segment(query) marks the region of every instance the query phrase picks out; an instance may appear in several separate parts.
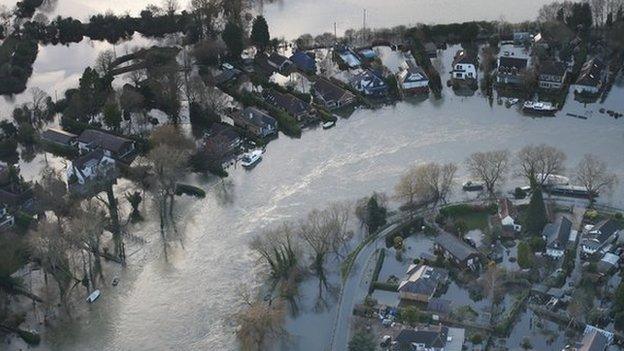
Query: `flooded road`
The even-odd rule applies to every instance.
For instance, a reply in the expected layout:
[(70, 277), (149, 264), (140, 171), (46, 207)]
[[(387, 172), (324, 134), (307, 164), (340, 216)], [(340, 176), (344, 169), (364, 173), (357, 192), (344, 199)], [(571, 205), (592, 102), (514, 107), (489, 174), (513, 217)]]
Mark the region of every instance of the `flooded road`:
[[(570, 168), (588, 151), (602, 156), (624, 178), (624, 155), (620, 152), (624, 139), (624, 121), (602, 118), (583, 120), (562, 117), (539, 119), (526, 118), (501, 106), (490, 107), (486, 100), (478, 97), (461, 98), (447, 92), (442, 101), (426, 101), (416, 104), (405, 102), (375, 110), (358, 110), (349, 119), (341, 120), (334, 129), (306, 131), (300, 140), (281, 137), (269, 144), (263, 161), (251, 171), (232, 170), (227, 189), (199, 178), (193, 180), (204, 187), (213, 186), (204, 200), (185, 203), (180, 223), (185, 223), (183, 247), (165, 262), (161, 256), (156, 227), (139, 228), (152, 242), (144, 262), (132, 263), (122, 285), (113, 291), (108, 291), (85, 319), (48, 334), (54, 350), (83, 350), (87, 345), (96, 350), (213, 349), (236, 350), (230, 315), (235, 309), (242, 286), (257, 284), (256, 262), (248, 250), (249, 240), (262, 229), (288, 219), (298, 219), (314, 208), (319, 208), (331, 201), (357, 199), (375, 190), (390, 192), (402, 172), (410, 165), (428, 161), (462, 162), (471, 152), (504, 148), (514, 151), (528, 144), (545, 142), (560, 148), (568, 154)], [(612, 196), (613, 204), (624, 205), (620, 187)], [(465, 177), (465, 171), (460, 167), (459, 177)]]

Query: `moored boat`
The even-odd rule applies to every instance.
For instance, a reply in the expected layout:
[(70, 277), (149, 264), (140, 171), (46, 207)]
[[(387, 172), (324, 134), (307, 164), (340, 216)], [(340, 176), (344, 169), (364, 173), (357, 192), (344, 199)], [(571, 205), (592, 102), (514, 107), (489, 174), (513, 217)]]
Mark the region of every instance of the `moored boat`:
[(325, 129), (329, 129), (333, 127), (334, 125), (335, 127), (336, 122), (334, 121), (327, 121), (329, 122), (325, 122), (322, 124), (322, 128)]
[(101, 295), (101, 294), (100, 290), (95, 290), (87, 297), (86, 302), (91, 303), (92, 303), (98, 299)]
[(468, 181), (462, 184), (462, 189), (465, 191), (480, 191), (484, 189), (484, 183), (475, 181)]
[(548, 102), (532, 101), (527, 101), (523, 104), (522, 111), (529, 114), (546, 115), (554, 115), (558, 109), (553, 104)]
[(242, 160), (241, 165), (246, 168), (250, 168), (254, 166), (259, 162), (261, 161), (262, 157), (262, 150), (253, 150), (253, 151), (246, 153), (242, 156)]
[(551, 174), (545, 175), (547, 174), (537, 173), (536, 177), (538, 181), (544, 183), (544, 185), (552, 186), (559, 185), (567, 185), (570, 183), (570, 179), (567, 177), (560, 175), (555, 174)]

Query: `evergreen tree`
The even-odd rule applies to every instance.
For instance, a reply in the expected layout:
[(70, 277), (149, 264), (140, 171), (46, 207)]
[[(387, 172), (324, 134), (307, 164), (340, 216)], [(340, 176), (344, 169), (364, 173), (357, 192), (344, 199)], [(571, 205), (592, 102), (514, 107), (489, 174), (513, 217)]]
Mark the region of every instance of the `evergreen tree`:
[(268, 47), (270, 43), (270, 37), (268, 25), (265, 18), (259, 14), (254, 20), (251, 32), (250, 40), (260, 51), (264, 51)]
[(379, 228), (386, 224), (386, 219), (387, 211), (385, 207), (379, 206), (376, 196), (372, 196), (369, 200), (367, 204), (367, 216), (369, 232), (372, 233), (376, 232)]
[(525, 231), (532, 235), (540, 235), (542, 230), (547, 222), (546, 210), (543, 198), (542, 190), (540, 186), (535, 183), (532, 187), (533, 189), (529, 205), (526, 213), (525, 224)]
[(375, 341), (370, 333), (360, 332), (356, 332), (353, 337), (349, 343), (348, 348), (349, 351), (376, 351), (376, 346)]
[(244, 42), (243, 31), (239, 25), (234, 22), (230, 21), (226, 25), (222, 34), (222, 38), (226, 45), (230, 54), (233, 59), (239, 59), (242, 52), (244, 48)]

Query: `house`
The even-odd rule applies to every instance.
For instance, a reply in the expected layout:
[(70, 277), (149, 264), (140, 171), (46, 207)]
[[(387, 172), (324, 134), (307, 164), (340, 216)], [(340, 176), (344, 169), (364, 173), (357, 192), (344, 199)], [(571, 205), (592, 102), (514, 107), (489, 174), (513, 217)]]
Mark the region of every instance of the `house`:
[(13, 216), (8, 213), (8, 210), (6, 205), (4, 204), (0, 204), (0, 231), (5, 230), (12, 228), (15, 224), (15, 220)]
[(584, 63), (581, 69), (578, 77), (575, 83), (575, 91), (578, 93), (582, 93), (597, 94), (601, 89), (604, 79), (605, 64), (598, 58), (594, 58)]
[(100, 131), (91, 129), (87, 129), (82, 132), (78, 138), (78, 146), (81, 154), (83, 154), (94, 151), (101, 148), (107, 156), (119, 160), (127, 160), (135, 153), (135, 145), (134, 141), (121, 137)]
[(205, 134), (203, 140), (205, 146), (211, 144), (219, 146), (225, 155), (232, 154), (238, 150), (242, 143), (242, 139), (238, 132), (228, 124), (222, 123), (213, 123), (210, 128)]
[(453, 61), (452, 66), (451, 77), (456, 80), (476, 80), (478, 77), (478, 62), (477, 58), (466, 50), (459, 50), (456, 54)]
[(529, 51), (522, 47), (517, 47), (513, 45), (503, 45), (502, 44), (497, 62), (497, 83), (502, 84), (506, 84), (517, 85), (521, 83), (521, 73), (525, 71), (530, 65), (530, 60)]
[(478, 251), (466, 243), (456, 236), (447, 232), (443, 232), (436, 236), (434, 244), (435, 249), (441, 252), (445, 258), (464, 268), (473, 269), (478, 269), (480, 255)]
[(68, 147), (77, 147), (77, 140), (78, 136), (74, 134), (65, 131), (61, 129), (53, 128), (49, 128), (41, 133), (40, 137), (44, 141), (50, 143)]
[(582, 240), (581, 243), (582, 254), (585, 256), (590, 256), (603, 249), (608, 244), (618, 237), (619, 233), (619, 225), (616, 221), (609, 219), (600, 222), (593, 227)]
[(620, 257), (613, 253), (607, 252), (601, 259), (597, 264), (597, 268), (598, 272), (605, 274), (609, 274), (614, 271), (618, 268), (619, 264)]
[(549, 223), (545, 227), (542, 234), (544, 239), (547, 243), (546, 248), (546, 255), (552, 258), (557, 259), (563, 256), (569, 244), (572, 226), (572, 222), (566, 217), (562, 217), (554, 224)]
[(552, 90), (560, 90), (563, 86), (566, 80), (568, 70), (567, 66), (564, 62), (556, 61), (546, 61), (540, 65), (538, 75), (539, 87), (543, 89)]
[(349, 49), (345, 48), (338, 50), (338, 56), (342, 62), (347, 68), (352, 69), (357, 68), (361, 66), (361, 61), (360, 61), (355, 53)]
[(290, 94), (282, 93), (274, 90), (270, 91), (266, 89), (263, 94), (264, 99), (270, 104), (286, 112), (292, 116), (299, 122), (305, 121), (310, 119), (315, 115), (308, 103)]
[(340, 108), (353, 104), (356, 100), (356, 96), (350, 92), (338, 86), (326, 79), (318, 77), (314, 83), (314, 96), (322, 106), (330, 110)]
[(235, 125), (241, 127), (257, 137), (264, 138), (277, 133), (277, 129), (278, 125), (276, 120), (269, 115), (253, 107), (248, 107), (243, 110), (235, 112), (232, 116)]
[(442, 268), (432, 267), (425, 265), (418, 265), (412, 264), (408, 269), (407, 273), (407, 278), (400, 283), (398, 289), (400, 298), (403, 300), (408, 300), (428, 303), (440, 286), (444, 285), (448, 280), (448, 272)]
[(366, 96), (375, 97), (382, 97), (386, 96), (389, 90), (388, 86), (382, 78), (377, 74), (371, 70), (366, 69), (354, 75), (349, 84), (357, 91), (361, 93)]
[(561, 351), (606, 351), (608, 347), (613, 341), (614, 334), (612, 333), (593, 326), (587, 325), (584, 331), (582, 340), (574, 345), (572, 346), (567, 346)]
[(458, 351), (462, 350), (465, 337), (465, 330), (460, 328), (453, 328), (440, 325), (435, 326), (420, 326), (413, 329), (402, 329), (395, 336), (394, 340), (396, 341), (393, 350), (398, 351)]
[(397, 80), (402, 91), (407, 94), (428, 93), (429, 91), (429, 81), (428, 77), (422, 68), (418, 66), (414, 60), (408, 59), (401, 64), (399, 68), (400, 70), (397, 74)]
[(302, 51), (298, 51), (290, 57), (290, 61), (293, 62), (296, 67), (301, 71), (307, 73), (312, 73), (310, 74), (316, 73), (316, 62), (314, 58), (311, 54)]
[(286, 57), (275, 52), (272, 52), (267, 59), (267, 63), (276, 70), (282, 72), (284, 72), (293, 65), (293, 62)]
[(508, 198), (500, 198), (498, 201), (498, 217), (500, 220), (504, 235), (513, 237), (516, 233), (521, 231), (522, 229), (521, 225), (516, 224), (515, 221), (518, 215), (516, 208)]
[(69, 164), (67, 170), (67, 177), (69, 186), (76, 184), (83, 185), (87, 183), (88, 181), (98, 179), (107, 179), (116, 178), (116, 173), (115, 160), (111, 157), (102, 149), (97, 149), (84, 155), (78, 157)]

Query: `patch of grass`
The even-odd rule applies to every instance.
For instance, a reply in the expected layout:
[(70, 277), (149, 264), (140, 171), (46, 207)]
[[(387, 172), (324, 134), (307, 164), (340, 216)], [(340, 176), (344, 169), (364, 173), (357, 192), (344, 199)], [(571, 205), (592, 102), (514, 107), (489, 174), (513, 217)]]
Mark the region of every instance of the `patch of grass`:
[(474, 212), (472, 213), (463, 214), (456, 216), (454, 216), (453, 219), (455, 222), (461, 221), (465, 223), (467, 231), (472, 230), (479, 229), (484, 232), (488, 230), (489, 227), (488, 222), (488, 214), (481, 212)]

